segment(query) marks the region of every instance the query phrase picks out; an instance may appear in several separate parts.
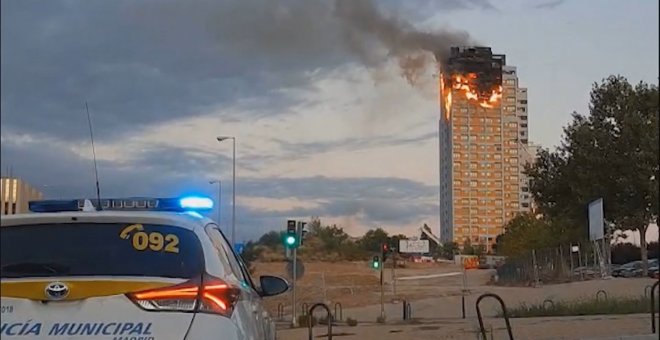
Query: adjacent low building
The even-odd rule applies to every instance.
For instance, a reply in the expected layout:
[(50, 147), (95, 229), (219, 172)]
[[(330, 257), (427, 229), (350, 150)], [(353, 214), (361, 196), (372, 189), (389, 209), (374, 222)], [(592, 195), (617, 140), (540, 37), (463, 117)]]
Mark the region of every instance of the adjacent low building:
[(2, 177), (0, 180), (0, 215), (9, 215), (20, 214), (29, 212), (28, 201), (37, 200), (43, 199), (43, 194), (37, 189), (21, 179), (13, 177)]

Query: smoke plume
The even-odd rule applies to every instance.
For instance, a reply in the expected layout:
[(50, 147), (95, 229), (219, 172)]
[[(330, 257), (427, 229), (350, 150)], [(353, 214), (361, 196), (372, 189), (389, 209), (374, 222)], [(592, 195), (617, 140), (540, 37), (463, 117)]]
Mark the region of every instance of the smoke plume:
[[(222, 46), (228, 46), (236, 53), (262, 57), (262, 63), (292, 65), (308, 64), (312, 67), (322, 67), (343, 60), (348, 56), (356, 58), (368, 68), (376, 68), (393, 59), (397, 60), (403, 76), (412, 84), (431, 65), (447, 62), (450, 47), (473, 44), (467, 32), (450, 30), (441, 30), (430, 32), (420, 30), (409, 22), (395, 15), (385, 14), (377, 8), (372, 0), (333, 0), (329, 1), (309, 0), (240, 0), (222, 4), (223, 8), (208, 22), (210, 31)], [(446, 0), (437, 5), (447, 10), (476, 5), (486, 8), (487, 2), (472, 0)]]
[[(418, 74), (420, 69), (424, 69), (430, 60), (428, 53), (434, 55), (442, 65), (447, 61), (450, 47), (470, 44), (471, 40), (468, 33), (457, 31), (448, 31), (426, 32), (420, 31), (408, 22), (395, 16), (389, 17), (385, 16), (376, 8), (371, 0), (335, 0), (335, 15), (341, 21), (344, 35), (351, 51), (357, 55), (369, 66), (370, 56), (371, 51), (365, 48), (373, 39), (381, 44), (388, 52), (388, 56), (398, 58), (404, 75), (410, 82)], [(427, 54), (420, 54), (425, 51)]]

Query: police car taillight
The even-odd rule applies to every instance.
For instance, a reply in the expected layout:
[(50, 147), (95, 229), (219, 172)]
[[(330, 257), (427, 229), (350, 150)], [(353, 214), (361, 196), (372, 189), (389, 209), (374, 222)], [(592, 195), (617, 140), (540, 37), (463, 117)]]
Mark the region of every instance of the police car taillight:
[(141, 308), (148, 311), (171, 311), (192, 312), (196, 311), (201, 312), (217, 314), (230, 317), (236, 304), (240, 297), (240, 289), (229, 284), (217, 278), (206, 276), (201, 286), (198, 282), (189, 281), (179, 285), (126, 294), (132, 301)]

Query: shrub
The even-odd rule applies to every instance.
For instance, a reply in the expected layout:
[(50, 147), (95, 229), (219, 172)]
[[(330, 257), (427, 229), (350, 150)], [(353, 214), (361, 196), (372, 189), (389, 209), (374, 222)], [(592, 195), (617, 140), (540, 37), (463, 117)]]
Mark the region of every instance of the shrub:
[[(309, 317), (311, 316), (307, 315), (299, 315), (298, 318), (298, 326), (301, 327), (308, 327)], [(316, 317), (312, 316), (311, 319), (312, 326), (314, 326), (318, 324), (318, 320)]]
[(352, 327), (357, 326), (358, 322), (356, 319), (348, 318), (346, 320), (347, 325)]
[[(649, 313), (651, 306), (650, 297), (611, 297), (607, 299), (603, 299), (593, 298), (569, 301), (558, 301), (551, 303), (529, 304), (522, 304), (507, 311), (509, 317), (516, 318), (554, 316), (598, 315)], [(502, 316), (501, 310), (497, 315)]]
[(385, 323), (385, 317), (383, 316), (378, 316), (376, 320), (377, 323)]

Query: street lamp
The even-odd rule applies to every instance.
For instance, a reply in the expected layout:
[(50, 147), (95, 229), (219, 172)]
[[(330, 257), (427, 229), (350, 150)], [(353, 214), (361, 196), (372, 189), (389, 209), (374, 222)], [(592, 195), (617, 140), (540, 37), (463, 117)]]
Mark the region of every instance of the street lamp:
[(231, 138), (233, 146), (232, 158), (233, 162), (232, 181), (232, 228), (231, 237), (232, 247), (236, 246), (235, 245), (235, 216), (236, 202), (235, 203), (236, 194), (236, 138), (232, 136), (219, 136), (216, 138), (218, 142), (222, 142)]
[(218, 184), (218, 196), (217, 203), (216, 205), (218, 210), (217, 215), (218, 215), (217, 222), (220, 226), (221, 220), (221, 196), (222, 192), (221, 187), (222, 189), (222, 184), (221, 180), (217, 179), (218, 180), (213, 180), (209, 181), (209, 184), (213, 185), (214, 184)]

